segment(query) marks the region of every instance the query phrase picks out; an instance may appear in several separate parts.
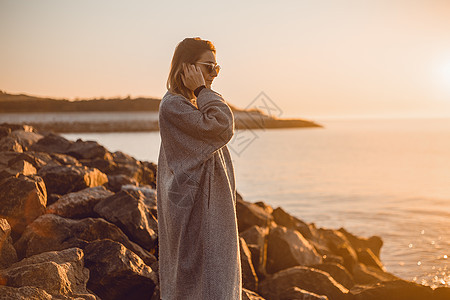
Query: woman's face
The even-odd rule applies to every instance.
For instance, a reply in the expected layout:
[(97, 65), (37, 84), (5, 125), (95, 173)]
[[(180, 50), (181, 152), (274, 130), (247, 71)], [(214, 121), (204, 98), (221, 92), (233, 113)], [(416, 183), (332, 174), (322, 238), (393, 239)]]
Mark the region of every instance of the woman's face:
[(213, 68), (212, 72), (208, 72), (211, 68), (207, 65), (206, 65), (202, 63), (216, 64), (216, 56), (214, 52), (210, 51), (206, 51), (206, 52), (202, 54), (202, 55), (196, 63), (196, 66), (200, 67), (202, 73), (204, 78), (206, 87), (210, 89), (213, 80), (218, 75), (216, 70), (217, 69)]

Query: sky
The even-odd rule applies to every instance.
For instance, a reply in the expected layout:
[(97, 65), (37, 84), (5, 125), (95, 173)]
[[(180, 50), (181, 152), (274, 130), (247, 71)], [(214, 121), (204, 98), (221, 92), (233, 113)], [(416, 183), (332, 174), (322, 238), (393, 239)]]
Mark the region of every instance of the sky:
[(204, 1), (82, 0), (0, 0), (0, 90), (14, 94), (23, 93), (37, 96), (76, 99), (143, 96), (161, 98), (165, 93), (170, 64), (176, 45), (186, 37), (198, 37), (212, 41), (217, 50), (217, 61), (222, 68), (212, 87), (230, 103), (241, 108), (251, 107), (262, 93), (278, 108), (278, 117), (324, 118), (450, 117), (450, 0), (413, 0), (341, 1), (337, 0), (285, 1)]

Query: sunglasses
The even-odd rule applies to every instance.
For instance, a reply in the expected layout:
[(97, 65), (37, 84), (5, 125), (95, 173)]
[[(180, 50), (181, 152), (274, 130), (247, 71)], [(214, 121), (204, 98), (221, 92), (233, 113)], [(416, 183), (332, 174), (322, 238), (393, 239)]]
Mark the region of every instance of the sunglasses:
[(207, 66), (207, 71), (212, 74), (215, 69), (216, 73), (219, 73), (220, 69), (221, 69), (220, 64), (219, 66), (216, 62), (215, 64), (213, 63), (197, 62), (195, 63), (200, 64), (202, 64)]

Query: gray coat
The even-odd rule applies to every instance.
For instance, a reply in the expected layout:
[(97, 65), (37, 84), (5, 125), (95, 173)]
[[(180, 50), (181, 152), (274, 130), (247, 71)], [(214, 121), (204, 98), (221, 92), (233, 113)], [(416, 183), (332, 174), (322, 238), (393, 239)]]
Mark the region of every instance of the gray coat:
[(203, 88), (197, 99), (197, 108), (185, 97), (167, 92), (160, 103), (159, 114), (159, 121), (161, 144), (158, 162), (157, 183), (158, 234), (159, 246), (159, 272), (161, 299), (166, 300), (180, 299), (231, 300), (241, 299), (242, 288), (241, 265), (236, 210), (236, 194), (234, 170), (227, 144), (234, 134), (234, 118), (233, 113), (220, 94), (208, 88)]

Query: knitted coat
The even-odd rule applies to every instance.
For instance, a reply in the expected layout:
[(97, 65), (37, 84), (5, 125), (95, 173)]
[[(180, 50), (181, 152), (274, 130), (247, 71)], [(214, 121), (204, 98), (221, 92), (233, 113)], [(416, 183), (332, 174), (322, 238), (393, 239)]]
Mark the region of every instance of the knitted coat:
[(236, 193), (234, 169), (229, 151), (226, 145), (234, 135), (234, 117), (231, 110), (220, 94), (208, 88), (203, 88), (197, 98), (197, 108), (185, 97), (167, 92), (160, 103), (159, 114), (159, 122), (161, 141), (157, 174), (157, 199), (160, 291), (162, 300), (184, 299), (189, 300), (241, 300), (242, 285), (240, 251), (236, 212)]

